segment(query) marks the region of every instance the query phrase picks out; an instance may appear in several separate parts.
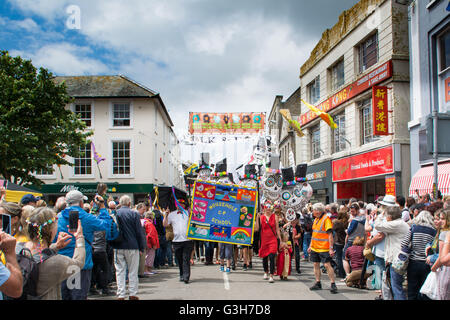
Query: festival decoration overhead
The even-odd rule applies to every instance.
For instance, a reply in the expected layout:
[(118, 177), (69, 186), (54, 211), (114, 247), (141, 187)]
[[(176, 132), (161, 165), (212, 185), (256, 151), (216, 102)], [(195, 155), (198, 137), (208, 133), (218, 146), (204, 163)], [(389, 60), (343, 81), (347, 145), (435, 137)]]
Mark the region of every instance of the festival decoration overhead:
[(94, 159), (96, 161), (97, 167), (99, 171), (100, 179), (102, 179), (102, 176), (101, 171), (99, 166), (99, 162), (106, 160), (105, 158), (100, 155), (100, 154), (96, 152), (95, 146), (93, 142), (91, 142), (91, 146), (93, 151)]
[(301, 126), (299, 122), (293, 119), (292, 118), (289, 109), (282, 109), (278, 111), (280, 112), (280, 113), (283, 117), (289, 124), (290, 127), (296, 132), (299, 137), (303, 137), (304, 135), (304, 134), (301, 129)]
[(189, 117), (189, 130), (190, 134), (256, 134), (264, 132), (265, 120), (265, 112), (253, 113), (208, 113), (190, 112)]
[(327, 113), (324, 113), (326, 112), (320, 110), (314, 106), (306, 102), (302, 99), (300, 100), (313, 112), (328, 124), (332, 129), (336, 129), (337, 128), (337, 124), (333, 121), (332, 117)]

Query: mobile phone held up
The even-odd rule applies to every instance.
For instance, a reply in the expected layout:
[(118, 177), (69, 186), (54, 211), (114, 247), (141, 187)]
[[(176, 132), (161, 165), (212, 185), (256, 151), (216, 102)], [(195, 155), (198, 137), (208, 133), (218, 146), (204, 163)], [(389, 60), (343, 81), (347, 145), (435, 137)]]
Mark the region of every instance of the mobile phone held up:
[(69, 212), (69, 232), (74, 233), (78, 228), (79, 212), (75, 210), (73, 210)]
[(1, 230), (6, 233), (11, 234), (11, 216), (6, 214), (0, 214), (1, 224)]

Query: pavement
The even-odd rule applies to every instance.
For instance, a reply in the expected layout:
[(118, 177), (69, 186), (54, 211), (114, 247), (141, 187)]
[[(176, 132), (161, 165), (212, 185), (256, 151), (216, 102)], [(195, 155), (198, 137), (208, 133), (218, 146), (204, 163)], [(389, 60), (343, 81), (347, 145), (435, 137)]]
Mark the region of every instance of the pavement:
[[(300, 269), (302, 273), (298, 274), (293, 270), (287, 281), (281, 281), (279, 277), (274, 277), (274, 284), (263, 279), (262, 258), (253, 257), (253, 268), (246, 271), (242, 270), (242, 262), (238, 263), (236, 270), (229, 273), (220, 272), (219, 265), (205, 265), (197, 260), (191, 268), (191, 278), (188, 284), (179, 281), (179, 267), (173, 267), (157, 269), (155, 274), (139, 279), (139, 290), (138, 295), (141, 300), (373, 300), (379, 295), (375, 290), (360, 289), (347, 287), (338, 277), (336, 283), (338, 290), (337, 294), (330, 293), (330, 282), (327, 274), (321, 274), (322, 290), (312, 292), (309, 288), (315, 283), (313, 264), (302, 260)], [(116, 295), (110, 296), (90, 295), (88, 300), (116, 300)], [(115, 282), (111, 288), (115, 294)]]

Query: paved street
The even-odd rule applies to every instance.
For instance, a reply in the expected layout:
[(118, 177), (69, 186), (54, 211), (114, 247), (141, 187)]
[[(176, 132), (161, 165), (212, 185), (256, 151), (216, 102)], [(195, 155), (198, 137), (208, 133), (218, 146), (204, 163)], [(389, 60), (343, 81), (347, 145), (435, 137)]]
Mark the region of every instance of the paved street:
[[(179, 281), (178, 267), (157, 270), (157, 274), (152, 275), (148, 278), (140, 279), (139, 294), (140, 299), (151, 300), (159, 299), (168, 300), (289, 300), (373, 300), (378, 294), (373, 290), (364, 290), (346, 287), (344, 283), (337, 280), (338, 294), (329, 293), (330, 284), (327, 275), (322, 274), (322, 291), (310, 291), (309, 287), (313, 285), (314, 281), (313, 267), (311, 262), (301, 262), (302, 275), (292, 274), (287, 281), (280, 281), (277, 276), (274, 283), (269, 283), (263, 279), (262, 259), (254, 258), (253, 269), (244, 272), (239, 262), (237, 270), (228, 274), (220, 272), (218, 264), (207, 266), (201, 263), (195, 264), (191, 270), (191, 282), (187, 284)], [(116, 300), (115, 296), (106, 297), (98, 296), (88, 296), (92, 300)]]

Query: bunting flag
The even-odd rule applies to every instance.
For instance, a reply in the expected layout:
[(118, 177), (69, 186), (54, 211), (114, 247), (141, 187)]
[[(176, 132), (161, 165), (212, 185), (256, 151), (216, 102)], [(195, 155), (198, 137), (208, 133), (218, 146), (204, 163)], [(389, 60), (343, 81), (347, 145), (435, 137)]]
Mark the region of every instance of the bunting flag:
[(185, 170), (184, 171), (184, 175), (190, 175), (194, 173), (198, 168), (198, 164), (194, 163), (192, 165)]
[(304, 135), (304, 134), (301, 129), (300, 123), (297, 121), (293, 119), (292, 118), (289, 109), (283, 109), (279, 110), (280, 113), (283, 117), (289, 124), (292, 129), (296, 131), (296, 132), (299, 137), (303, 137)]
[(333, 129), (336, 129), (337, 127), (336, 123), (334, 122), (332, 118), (329, 114), (324, 112), (320, 110), (314, 106), (306, 102), (302, 99), (301, 100), (311, 111), (315, 113), (323, 120)]
[(175, 202), (176, 205), (179, 210), (188, 217), (189, 217), (189, 215), (187, 211), (187, 210), (184, 209), (180, 204), (175, 194), (174, 186), (173, 188), (172, 186), (172, 191)]

